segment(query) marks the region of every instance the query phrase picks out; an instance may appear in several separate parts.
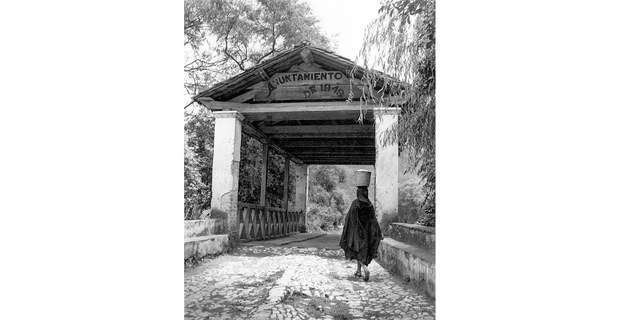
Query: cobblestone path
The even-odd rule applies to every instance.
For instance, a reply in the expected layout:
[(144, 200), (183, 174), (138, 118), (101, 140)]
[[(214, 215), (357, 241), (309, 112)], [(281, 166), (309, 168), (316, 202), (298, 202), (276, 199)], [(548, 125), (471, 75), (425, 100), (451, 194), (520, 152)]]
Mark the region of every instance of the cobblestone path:
[(368, 282), (353, 276), (357, 264), (345, 260), (341, 250), (331, 250), (312, 248), (256, 247), (241, 247), (230, 255), (225, 255), (204, 262), (194, 268), (187, 270), (185, 276), (185, 319), (420, 319), (427, 320), (435, 318), (434, 302), (418, 292), (398, 278), (390, 274), (374, 261), (368, 266), (372, 276)]

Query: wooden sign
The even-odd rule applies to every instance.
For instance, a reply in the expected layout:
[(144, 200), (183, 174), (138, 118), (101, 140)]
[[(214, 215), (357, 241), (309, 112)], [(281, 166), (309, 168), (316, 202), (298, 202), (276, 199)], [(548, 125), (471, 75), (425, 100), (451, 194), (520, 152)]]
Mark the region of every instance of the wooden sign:
[(341, 84), (349, 83), (349, 79), (340, 71), (318, 71), (314, 72), (306, 72), (284, 73), (275, 73), (269, 80), (269, 84), (275, 88), (282, 86), (293, 86), (317, 84), (328, 83), (343, 83)]
[(259, 90), (254, 97), (254, 101), (271, 101), (276, 100), (280, 101), (295, 100), (344, 100), (348, 98), (352, 89), (354, 98), (358, 98), (362, 95), (362, 91), (356, 86), (340, 84), (316, 84), (297, 86), (284, 86), (278, 87), (272, 90)]
[[(329, 71), (317, 70), (319, 71), (276, 73), (270, 79), (254, 86), (252, 91), (247, 93), (253, 96), (253, 101), (263, 101), (261, 102), (276, 101), (307, 100), (343, 100), (347, 99), (352, 91), (354, 100), (358, 98), (362, 95), (359, 80), (347, 78), (341, 71)], [(245, 96), (241, 99), (248, 99)]]

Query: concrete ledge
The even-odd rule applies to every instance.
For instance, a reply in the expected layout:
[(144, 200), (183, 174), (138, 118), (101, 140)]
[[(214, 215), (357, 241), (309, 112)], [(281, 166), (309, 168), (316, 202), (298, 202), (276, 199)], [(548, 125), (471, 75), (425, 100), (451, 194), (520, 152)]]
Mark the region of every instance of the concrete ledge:
[(407, 277), (418, 287), (431, 297), (435, 298), (435, 255), (427, 250), (397, 241), (386, 237), (381, 241), (378, 252), (378, 260), (386, 264), (394, 266), (403, 277)]
[(427, 227), (415, 224), (399, 223), (392, 223), (389, 227), (387, 233), (389, 237), (401, 242), (434, 252), (435, 248), (435, 228), (431, 227)]
[(223, 219), (204, 219), (202, 220), (185, 220), (185, 239), (187, 239), (204, 236), (215, 234), (221, 234), (223, 231)]
[(184, 259), (186, 260), (192, 257), (199, 259), (204, 257), (208, 255), (214, 255), (223, 253), (228, 251), (230, 245), (229, 242), (229, 236), (225, 234), (223, 235), (213, 235), (191, 238), (185, 240), (184, 247)]

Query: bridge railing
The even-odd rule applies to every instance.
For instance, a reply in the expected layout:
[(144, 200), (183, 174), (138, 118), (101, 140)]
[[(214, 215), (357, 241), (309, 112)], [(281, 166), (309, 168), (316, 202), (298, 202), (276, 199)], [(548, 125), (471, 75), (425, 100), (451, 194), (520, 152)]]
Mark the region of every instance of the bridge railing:
[(280, 208), (276, 208), (239, 202), (238, 207), (239, 235), (239, 240), (258, 240), (282, 237), (288, 236), (289, 234), (299, 232), (300, 225), (302, 217), (303, 210), (285, 210)]

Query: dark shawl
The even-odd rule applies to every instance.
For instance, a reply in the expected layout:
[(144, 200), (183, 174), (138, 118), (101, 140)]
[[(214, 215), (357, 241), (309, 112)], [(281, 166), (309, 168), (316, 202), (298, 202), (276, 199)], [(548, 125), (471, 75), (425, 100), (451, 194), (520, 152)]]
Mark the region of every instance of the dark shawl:
[(345, 252), (346, 259), (352, 260), (354, 259), (367, 266), (377, 255), (377, 250), (380, 242), (383, 238), (375, 213), (373, 206), (368, 198), (368, 192), (366, 187), (358, 187), (357, 194), (358, 199), (353, 201), (346, 217), (340, 241), (340, 246)]

